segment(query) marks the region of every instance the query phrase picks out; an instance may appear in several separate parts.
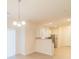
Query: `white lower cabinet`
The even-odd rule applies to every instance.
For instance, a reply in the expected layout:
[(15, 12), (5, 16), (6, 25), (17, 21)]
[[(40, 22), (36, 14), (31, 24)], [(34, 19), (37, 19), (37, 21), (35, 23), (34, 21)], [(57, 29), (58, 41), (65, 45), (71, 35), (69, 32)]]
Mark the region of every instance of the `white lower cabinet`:
[(38, 52), (52, 56), (54, 55), (54, 46), (51, 39), (37, 39), (36, 42), (36, 52)]

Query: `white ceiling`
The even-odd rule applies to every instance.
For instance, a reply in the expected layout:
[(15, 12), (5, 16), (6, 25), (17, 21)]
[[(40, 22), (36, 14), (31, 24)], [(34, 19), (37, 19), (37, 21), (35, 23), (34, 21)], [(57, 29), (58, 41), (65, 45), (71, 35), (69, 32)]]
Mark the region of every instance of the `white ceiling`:
[[(70, 18), (71, 10), (70, 11), (71, 7), (71, 3), (70, 2), (72, 1), (68, 0), (21, 0), (21, 12), (20, 10), (21, 14), (21, 19), (23, 20), (27, 20), (38, 23), (44, 22), (48, 21), (46, 22), (51, 21), (53, 21), (58, 22), (62, 20), (67, 20), (65, 19)], [(18, 0), (8, 0), (8, 4), (7, 2), (8, 6), (7, 4), (8, 9), (7, 7), (8, 13), (8, 20), (12, 21), (10, 20), (16, 20), (18, 16)]]

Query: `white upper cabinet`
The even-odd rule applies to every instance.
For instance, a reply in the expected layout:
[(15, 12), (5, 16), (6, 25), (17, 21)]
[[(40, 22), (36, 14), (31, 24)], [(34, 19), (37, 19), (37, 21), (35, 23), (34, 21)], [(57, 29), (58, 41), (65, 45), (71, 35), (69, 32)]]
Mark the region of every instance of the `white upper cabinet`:
[(42, 27), (38, 29), (37, 30), (37, 37), (43, 37), (41, 38), (50, 37), (51, 33), (52, 32), (48, 29), (50, 28)]

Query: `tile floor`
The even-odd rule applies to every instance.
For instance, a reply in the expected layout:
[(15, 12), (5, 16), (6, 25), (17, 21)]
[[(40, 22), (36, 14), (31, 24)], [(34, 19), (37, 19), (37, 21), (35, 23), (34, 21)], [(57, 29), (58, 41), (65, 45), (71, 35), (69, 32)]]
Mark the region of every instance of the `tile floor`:
[(71, 59), (71, 48), (69, 47), (60, 47), (62, 48), (57, 48), (55, 49), (55, 53), (53, 57), (53, 59)]
[(72, 59), (70, 58), (71, 54), (69, 53), (71, 53), (70, 49), (71, 51), (70, 47), (63, 47), (61, 48), (57, 48), (56, 47), (54, 56), (50, 56), (39, 53), (34, 53), (30, 55), (26, 56), (18, 55), (14, 57), (8, 58), (9, 59)]

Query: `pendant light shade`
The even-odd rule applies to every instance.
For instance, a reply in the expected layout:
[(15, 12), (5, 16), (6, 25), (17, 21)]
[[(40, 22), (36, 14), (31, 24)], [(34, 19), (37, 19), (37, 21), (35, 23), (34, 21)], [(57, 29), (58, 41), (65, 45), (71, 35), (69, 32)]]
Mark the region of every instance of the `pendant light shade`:
[(27, 23), (24, 21), (15, 21), (14, 20), (13, 25), (16, 26), (20, 27), (25, 25)]
[(19, 27), (23, 26), (19, 23), (16, 25)]
[(15, 21), (14, 20), (13, 25), (17, 25), (17, 22)]
[(22, 21), (22, 25), (25, 25), (27, 23), (24, 21)]

